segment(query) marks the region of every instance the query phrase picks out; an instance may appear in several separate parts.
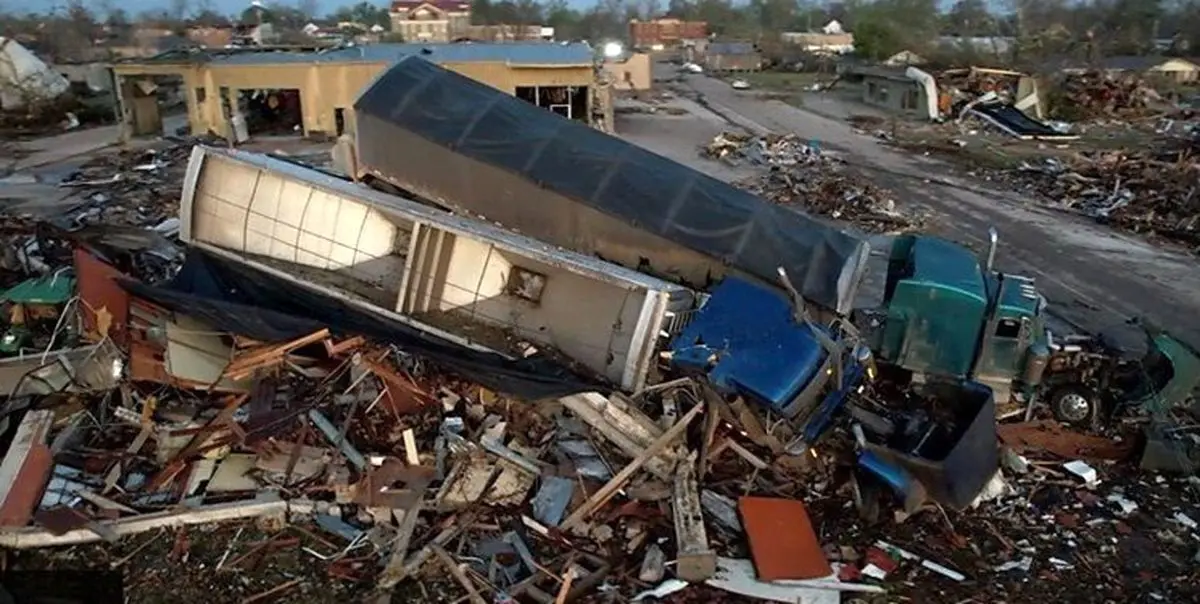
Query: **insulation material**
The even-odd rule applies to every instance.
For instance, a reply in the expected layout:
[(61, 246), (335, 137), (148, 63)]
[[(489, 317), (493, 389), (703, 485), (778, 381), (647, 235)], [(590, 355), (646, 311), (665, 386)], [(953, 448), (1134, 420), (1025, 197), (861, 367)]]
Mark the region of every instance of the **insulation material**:
[[(868, 254), (868, 244), (861, 238), (789, 209), (778, 207), (740, 189), (578, 122), (572, 121), (416, 57), (406, 57), (383, 74), (358, 98), (355, 108), (359, 124), (358, 159), (363, 171), (452, 207), (477, 213), (528, 235), (587, 254), (595, 254), (649, 272), (697, 281), (718, 276), (729, 266), (773, 284), (778, 283), (777, 269), (782, 266), (804, 297), (828, 309), (848, 312)], [(480, 183), (480, 163), (544, 190), (546, 195), (505, 199), (500, 181)], [(685, 251), (706, 259), (703, 267), (688, 259), (683, 270), (675, 264)], [(431, 144), (445, 150), (445, 155), (430, 156)], [(439, 170), (425, 169), (434, 160)], [(409, 144), (419, 138), (425, 146)]]

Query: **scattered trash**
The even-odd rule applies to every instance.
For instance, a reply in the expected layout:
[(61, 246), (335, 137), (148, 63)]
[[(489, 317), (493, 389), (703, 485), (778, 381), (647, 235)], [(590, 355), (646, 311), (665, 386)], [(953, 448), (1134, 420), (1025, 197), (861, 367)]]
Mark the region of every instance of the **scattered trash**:
[(1095, 486), (1100, 482), (1096, 470), (1083, 461), (1076, 460), (1063, 464), (1063, 468), (1082, 479), (1087, 486)]
[(726, 132), (716, 136), (700, 153), (705, 157), (736, 164), (745, 162), (770, 168), (762, 176), (741, 184), (747, 189), (777, 204), (793, 207), (809, 213), (846, 221), (870, 232), (899, 232), (920, 229), (926, 219), (912, 212), (906, 213), (899, 211), (890, 193), (848, 173), (842, 167), (843, 162), (822, 151), (818, 143), (801, 139), (793, 135), (754, 137)]

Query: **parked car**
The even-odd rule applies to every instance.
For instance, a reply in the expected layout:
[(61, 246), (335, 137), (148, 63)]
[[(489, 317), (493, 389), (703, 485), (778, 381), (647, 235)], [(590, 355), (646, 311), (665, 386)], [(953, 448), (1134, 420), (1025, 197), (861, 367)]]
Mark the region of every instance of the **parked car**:
[(703, 72), (703, 68), (699, 65), (691, 62), (687, 62), (683, 64), (682, 69), (687, 72), (694, 73), (698, 74)]
[(746, 90), (750, 88), (750, 84), (746, 81), (741, 79), (736, 79), (731, 82), (731, 87), (737, 90)]

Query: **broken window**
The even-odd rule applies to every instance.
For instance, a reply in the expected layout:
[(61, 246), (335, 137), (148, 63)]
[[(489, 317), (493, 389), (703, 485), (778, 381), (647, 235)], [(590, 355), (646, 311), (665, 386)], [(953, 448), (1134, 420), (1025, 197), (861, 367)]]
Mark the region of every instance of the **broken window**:
[(534, 86), (516, 86), (514, 92), (516, 97), (530, 103), (549, 110), (569, 119), (586, 121), (587, 117), (589, 92), (587, 87), (549, 86), (544, 87)]
[(543, 275), (526, 269), (514, 266), (508, 277), (504, 293), (535, 303), (539, 303), (541, 299), (547, 278)]
[(1021, 321), (1014, 319), (1000, 319), (997, 324), (995, 336), (1001, 338), (1015, 339), (1020, 336), (1021, 328)]

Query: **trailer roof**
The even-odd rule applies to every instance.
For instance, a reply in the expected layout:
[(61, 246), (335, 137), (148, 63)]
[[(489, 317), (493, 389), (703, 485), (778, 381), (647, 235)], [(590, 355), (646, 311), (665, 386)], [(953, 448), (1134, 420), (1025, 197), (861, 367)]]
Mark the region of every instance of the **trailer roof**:
[[(673, 242), (722, 261), (769, 283), (779, 283), (777, 269), (783, 267), (805, 298), (821, 306), (843, 312), (849, 311), (869, 252), (865, 239), (798, 212), (771, 203), (750, 193), (577, 121), (568, 119), (426, 61), (411, 56), (396, 63), (363, 92), (354, 106), (357, 114), (374, 120), (375, 125), (359, 132), (360, 145), (404, 131), (478, 161), (515, 174), (553, 192)], [(403, 173), (404, 166), (380, 165), (371, 168)], [(522, 231), (522, 224), (505, 225)]]

